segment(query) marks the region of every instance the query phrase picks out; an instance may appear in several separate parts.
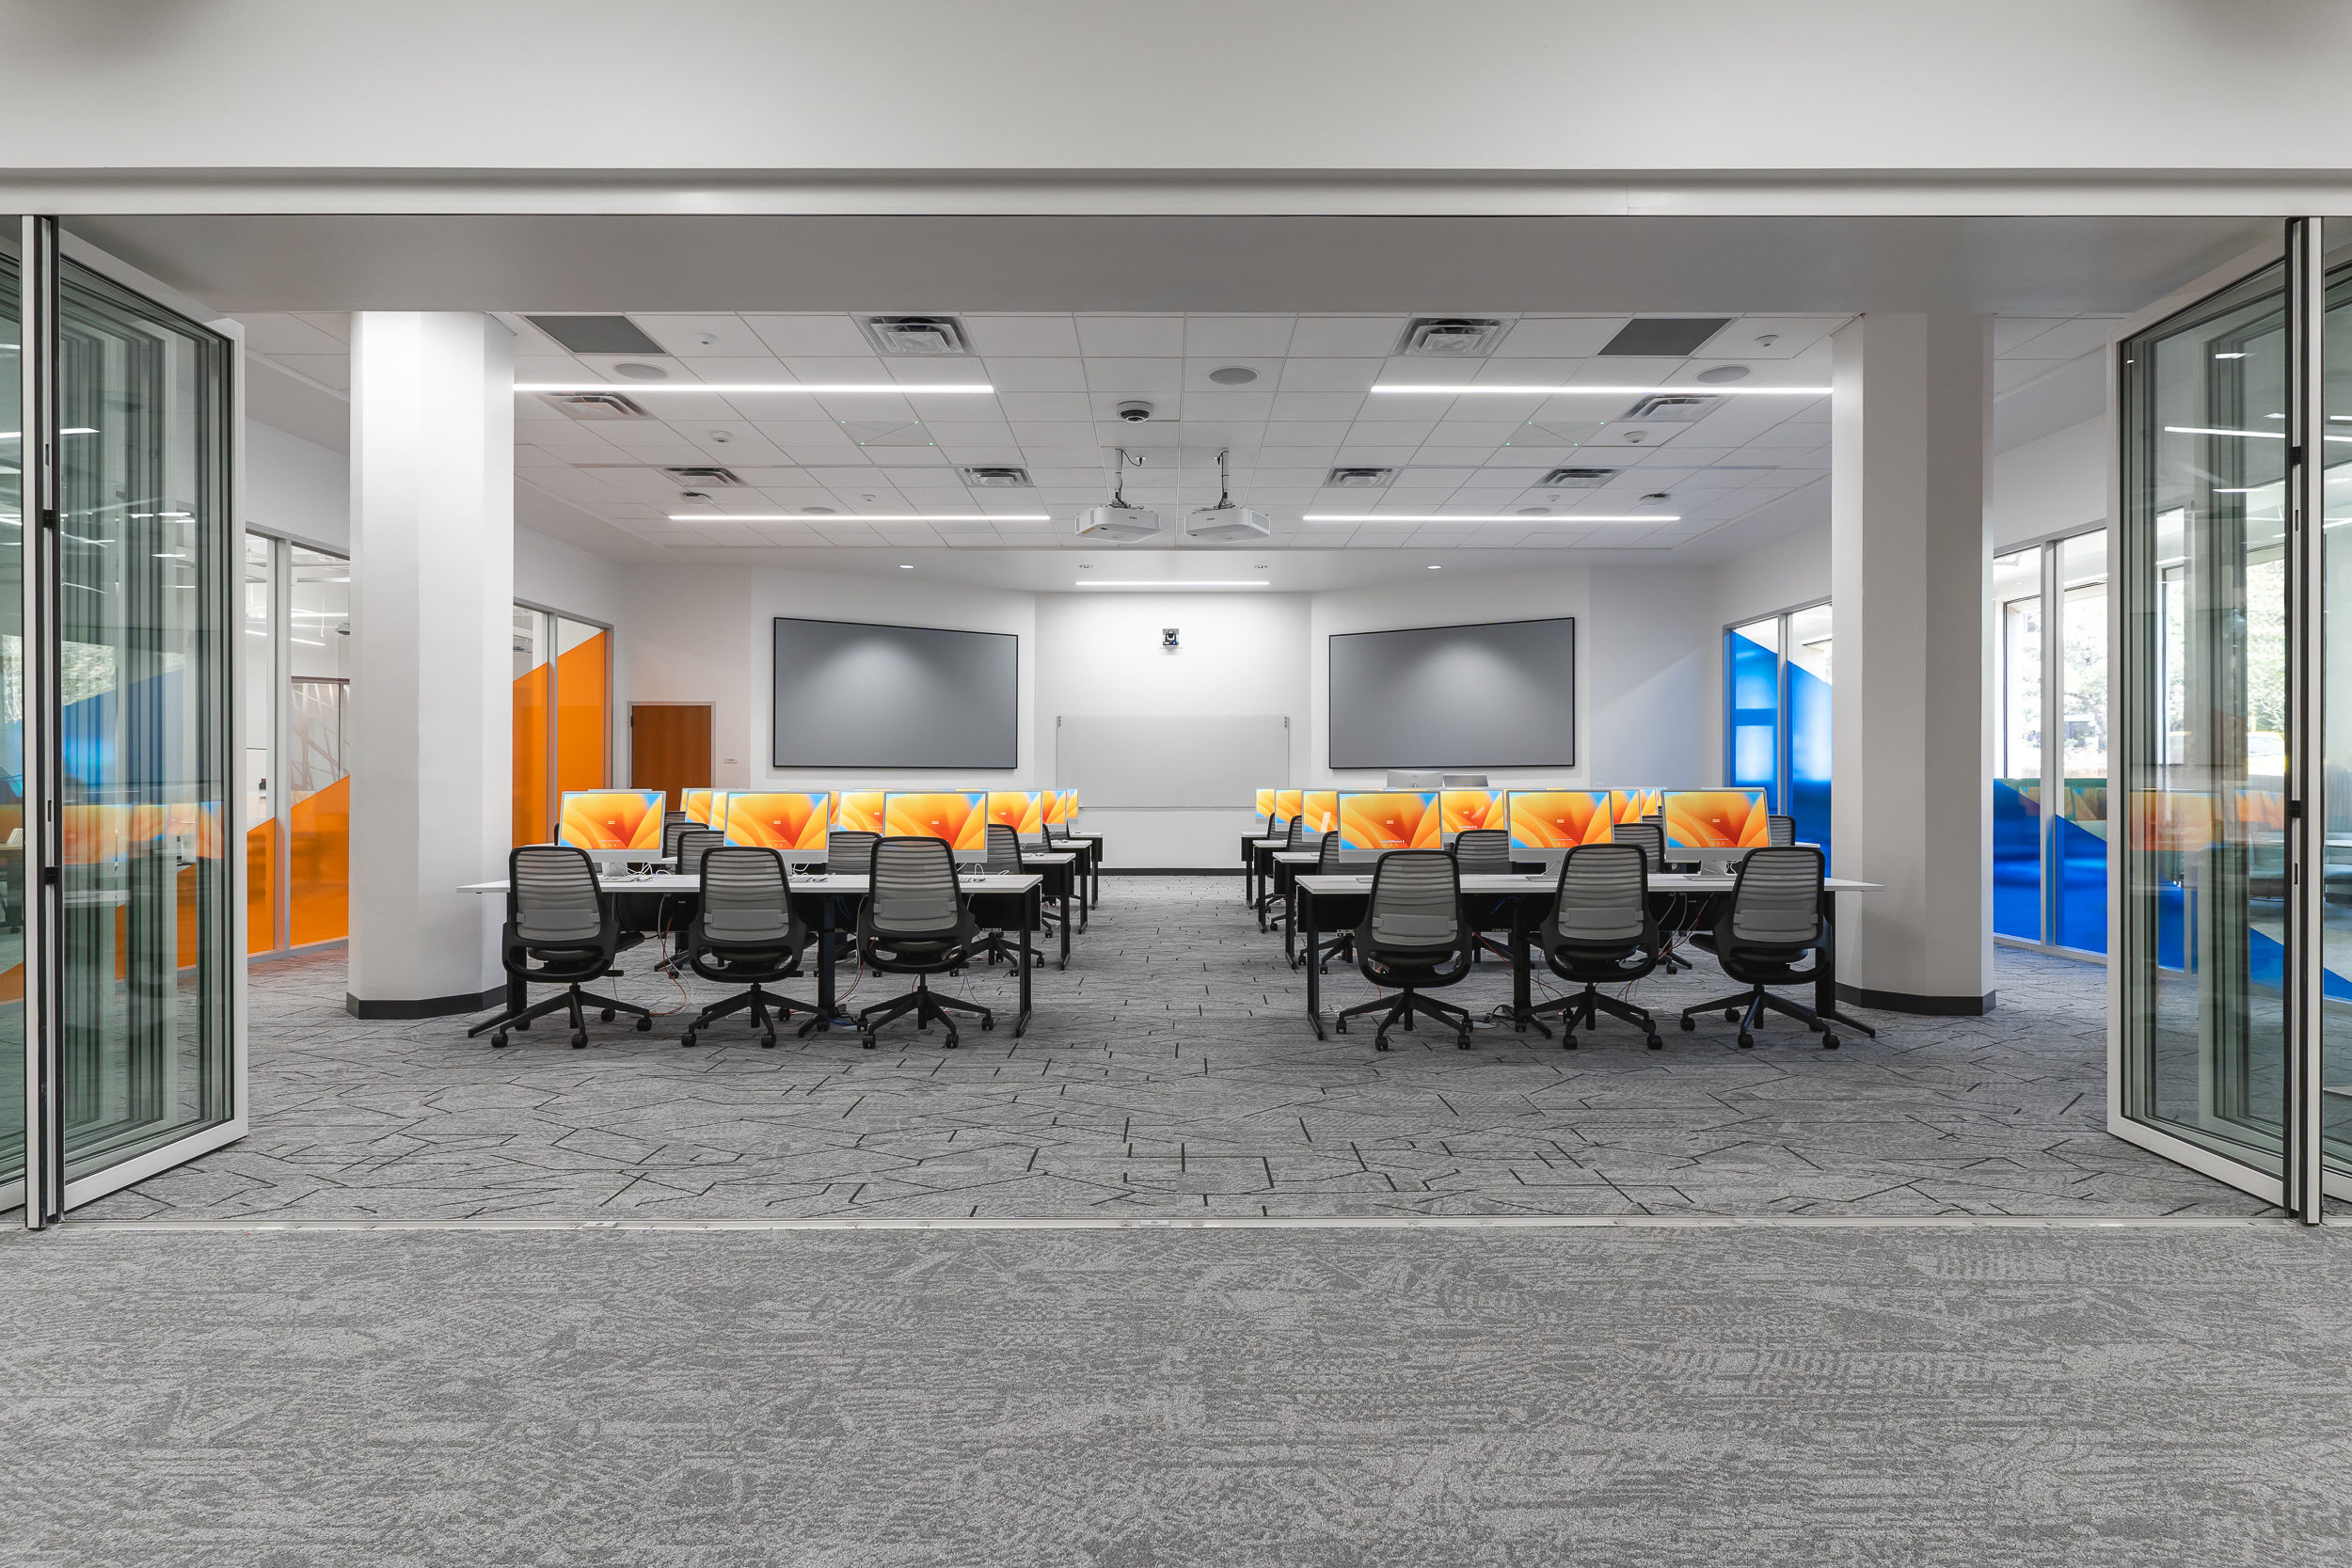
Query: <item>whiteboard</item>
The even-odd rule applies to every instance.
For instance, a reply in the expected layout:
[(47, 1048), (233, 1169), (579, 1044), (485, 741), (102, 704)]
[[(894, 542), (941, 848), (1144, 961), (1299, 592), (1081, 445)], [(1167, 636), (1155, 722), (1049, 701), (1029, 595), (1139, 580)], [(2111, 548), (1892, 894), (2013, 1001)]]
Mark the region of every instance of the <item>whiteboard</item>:
[(1082, 808), (1130, 809), (1254, 809), (1256, 789), (1288, 785), (1292, 774), (1289, 720), (1283, 716), (1152, 717), (1063, 715), (1057, 720), (1056, 785), (1077, 790)]

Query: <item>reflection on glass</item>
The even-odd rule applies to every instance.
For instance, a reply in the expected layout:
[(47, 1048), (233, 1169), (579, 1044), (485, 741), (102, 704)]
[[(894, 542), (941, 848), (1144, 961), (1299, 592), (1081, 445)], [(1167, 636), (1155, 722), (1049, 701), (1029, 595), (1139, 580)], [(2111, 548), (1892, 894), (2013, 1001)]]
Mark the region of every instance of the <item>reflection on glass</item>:
[(61, 444), (61, 632), (65, 1154), (69, 1180), (231, 1116), (231, 935), (229, 809), (243, 810), (243, 791), (230, 784), (229, 584), (237, 579), (236, 538), (227, 509), (227, 344), (68, 262), (60, 279), (60, 427), (72, 432)]
[(1788, 784), (1786, 810), (1794, 817), (1797, 840), (1820, 845), (1832, 865), (1832, 607), (1822, 604), (1787, 615), (1788, 673), (1787, 679)]
[(24, 867), (23, 646), (23, 501), (19, 277), (13, 259), (0, 255), (0, 1183), (23, 1176), (24, 1117)]
[(557, 791), (604, 788), (610, 782), (607, 775), (609, 750), (607, 638), (601, 627), (558, 616), (556, 675), (557, 728), (556, 748)]
[(1999, 557), (1994, 561), (1994, 589), (1996, 610), (1995, 671), (1996, 714), (1994, 796), (1994, 927), (1996, 934), (2037, 942), (2042, 937), (2042, 550), (2036, 548)]
[[(2057, 894), (2052, 902), (2052, 941), (2063, 946), (2102, 953), (2106, 950), (2107, 784), (2107, 648), (2108, 627), (2106, 534), (2104, 530), (2071, 537), (2057, 545), (2060, 615), (2058, 676), (2060, 799), (2051, 847)], [(2277, 584), (2277, 604), (2283, 606), (2283, 581)]]
[(347, 561), (302, 546), (288, 546), (290, 597), (288, 708), (290, 751), (286, 771), (290, 855), (289, 942), (294, 947), (348, 936), (349, 776), (349, 700), (351, 657), (350, 574)]
[[(2352, 1169), (2352, 443), (2330, 442), (2325, 460), (2322, 578), (2325, 726), (2324, 888), (2321, 1116), (2324, 1157), (2330, 1170)], [(2327, 378), (2324, 411), (2331, 427), (2352, 432), (2352, 268), (2340, 268), (2328, 277), (2323, 356)]]
[[(2124, 514), (2123, 726), (2116, 755), (2130, 802), (2131, 837), (2111, 848), (2122, 858), (2124, 927), (2121, 941), (2126, 1115), (2275, 1174), (2280, 1170), (2285, 1052), (2283, 996), (2284, 885), (2270, 823), (2280, 815), (2285, 707), (2283, 531), (2278, 498), (2283, 478), (2286, 349), (2280, 268), (2273, 267), (2162, 323), (2123, 344)], [(2075, 657), (2074, 601), (2066, 601), (2065, 770), (2069, 780), (2102, 773), (2109, 737), (2086, 723), (2096, 705), (2073, 700), (2105, 675)], [(2068, 811), (2070, 827), (2094, 820), (2089, 800)], [(2092, 574), (2061, 564), (2062, 581)]]
[(247, 536), (245, 542), (241, 639), (245, 662), (242, 674), (243, 735), (241, 755), (244, 807), (242, 822), (247, 863), (246, 952), (262, 953), (277, 948), (278, 879), (281, 863), (276, 806), (271, 791), (276, 718), (275, 696), (276, 653), (274, 598), (275, 546), (266, 537)]

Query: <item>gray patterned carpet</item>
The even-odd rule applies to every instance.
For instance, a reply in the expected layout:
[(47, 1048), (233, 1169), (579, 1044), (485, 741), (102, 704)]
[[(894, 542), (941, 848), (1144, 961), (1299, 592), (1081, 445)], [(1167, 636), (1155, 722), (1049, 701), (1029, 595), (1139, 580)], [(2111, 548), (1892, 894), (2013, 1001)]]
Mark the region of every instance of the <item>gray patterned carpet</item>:
[(76, 1233), (0, 1239), (0, 1437), (10, 1459), (0, 1557), (13, 1568), (536, 1565), (1065, 1565), (1093, 1568), (1519, 1564), (2216, 1568), (2339, 1563), (2352, 1536), (2352, 1250), (2339, 1234), (2181, 1227), (1937, 1230), (1900, 1227), (1506, 1231), (1293, 1231)]
[[(1470, 1053), (1422, 1032), (1378, 1054), (1361, 1033), (1316, 1042), (1303, 1020), (1303, 981), (1244, 911), (1235, 879), (1116, 878), (1069, 971), (1038, 974), (1036, 1022), (1025, 1040), (967, 1028), (959, 1052), (901, 1023), (869, 1054), (842, 1033), (761, 1051), (738, 1022), (682, 1051), (675, 1014), (651, 1036), (604, 1024), (580, 1053), (542, 1028), (500, 1053), (464, 1037), (463, 1020), (360, 1023), (342, 1012), (342, 954), (332, 951), (252, 969), (252, 1134), (240, 1144), (90, 1207), (91, 1217), (169, 1219), (1464, 1214), (2248, 1214), (2261, 1205), (2106, 1134), (2101, 969), (2004, 950), (1998, 1011), (1977, 1020), (1877, 1017), (1882, 1036), (1825, 1053), (1796, 1025), (1775, 1021), (1744, 1053), (1718, 1018), (1647, 1053), (1632, 1030), (1609, 1024), (1573, 1053), (1507, 1030), (1482, 1030)], [(1641, 982), (1633, 998), (1663, 1011), (1730, 989), (1703, 955), (1696, 974)], [(643, 949), (625, 957), (624, 994), (666, 1009), (716, 989), (649, 979)], [(1483, 1009), (1508, 997), (1501, 964), (1448, 993)], [(1001, 969), (956, 984), (1010, 1013), (1012, 982)], [(1333, 965), (1327, 1006), (1372, 995), (1353, 969)], [(871, 976), (849, 998), (854, 1006), (901, 988)]]

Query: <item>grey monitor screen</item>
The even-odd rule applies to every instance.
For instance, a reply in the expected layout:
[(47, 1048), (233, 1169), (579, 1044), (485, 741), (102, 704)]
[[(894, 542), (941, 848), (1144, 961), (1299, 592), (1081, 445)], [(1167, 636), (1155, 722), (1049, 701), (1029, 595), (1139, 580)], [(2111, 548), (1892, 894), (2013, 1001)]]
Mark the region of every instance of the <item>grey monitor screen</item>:
[(1012, 768), (1017, 766), (1017, 635), (780, 617), (773, 621), (772, 762), (775, 767)]
[(1575, 619), (1554, 618), (1335, 635), (1328, 639), (1328, 733), (1329, 767), (1447, 768), (1574, 766), (1575, 760)]

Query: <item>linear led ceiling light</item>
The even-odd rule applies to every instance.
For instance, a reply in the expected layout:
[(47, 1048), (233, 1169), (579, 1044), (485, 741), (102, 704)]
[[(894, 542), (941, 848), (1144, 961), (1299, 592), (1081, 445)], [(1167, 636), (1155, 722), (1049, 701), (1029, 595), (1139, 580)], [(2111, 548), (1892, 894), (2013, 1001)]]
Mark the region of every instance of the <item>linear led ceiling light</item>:
[(1527, 525), (1567, 524), (1620, 524), (1672, 523), (1683, 520), (1678, 515), (1655, 514), (1634, 515), (1596, 515), (1549, 514), (1537, 515), (1392, 515), (1379, 514), (1347, 515), (1311, 514), (1302, 516), (1303, 523), (1346, 523), (1475, 524), (1514, 523)]
[(668, 520), (684, 522), (762, 523), (790, 522), (818, 525), (844, 523), (1050, 522), (1050, 514), (861, 515), (857, 514), (749, 514), (691, 513), (667, 515)]
[(1156, 581), (1134, 579), (1078, 579), (1074, 586), (1081, 588), (1110, 589), (1220, 590), (1234, 589), (1260, 589), (1269, 587), (1270, 583), (1264, 579), (1201, 581)]
[(900, 395), (993, 395), (993, 385), (982, 383), (920, 384), (691, 383), (598, 382), (517, 383), (514, 389), (518, 393), (626, 392), (630, 397), (681, 393), (725, 395), (778, 394), (822, 395), (877, 394)]
[(1548, 396), (1585, 395), (1617, 397), (1672, 394), (1702, 394), (1706, 396), (1830, 396), (1830, 387), (1644, 386), (1450, 384), (1381, 384), (1369, 388), (1375, 394), (1468, 396), (1492, 395)]

